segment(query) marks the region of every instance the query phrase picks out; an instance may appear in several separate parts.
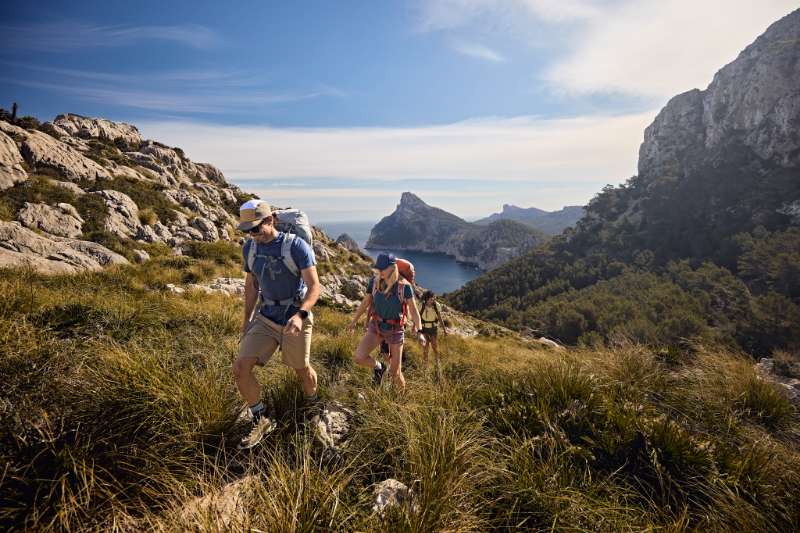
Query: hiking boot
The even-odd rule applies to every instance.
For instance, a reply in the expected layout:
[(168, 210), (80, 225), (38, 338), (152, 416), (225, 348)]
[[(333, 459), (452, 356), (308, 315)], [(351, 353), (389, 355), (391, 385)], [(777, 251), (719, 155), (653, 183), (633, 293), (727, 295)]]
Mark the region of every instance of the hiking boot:
[(273, 417), (262, 415), (253, 421), (250, 432), (242, 438), (238, 446), (238, 449), (243, 450), (252, 448), (258, 445), (263, 439), (267, 435), (274, 431), (277, 426)]
[(382, 381), (382, 378), (386, 370), (386, 365), (382, 364), (380, 368), (373, 368), (373, 382), (374, 386), (379, 387)]

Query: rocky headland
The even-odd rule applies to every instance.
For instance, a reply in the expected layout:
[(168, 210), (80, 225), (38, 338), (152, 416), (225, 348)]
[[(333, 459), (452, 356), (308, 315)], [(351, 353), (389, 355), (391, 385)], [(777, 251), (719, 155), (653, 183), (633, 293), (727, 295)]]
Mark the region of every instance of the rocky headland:
[(513, 220), (499, 220), (485, 226), (468, 222), (444, 210), (428, 205), (413, 193), (404, 192), (395, 211), (383, 219), (372, 229), (366, 248), (384, 248), (447, 254), (461, 262), (475, 265), (484, 270), (495, 268), (542, 243), (546, 238), (542, 233)]

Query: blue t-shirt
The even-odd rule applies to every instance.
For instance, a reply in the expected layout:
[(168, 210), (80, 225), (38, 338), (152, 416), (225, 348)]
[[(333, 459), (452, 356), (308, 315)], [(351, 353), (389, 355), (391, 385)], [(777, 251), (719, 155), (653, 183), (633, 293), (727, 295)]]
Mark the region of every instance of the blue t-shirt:
[[(252, 239), (247, 241), (243, 248), (243, 260), (245, 272), (251, 273), (256, 276), (260, 289), (262, 300), (280, 301), (292, 298), (302, 293), (305, 285), (301, 275), (295, 276), (285, 265), (281, 254), (281, 250), (286, 234), (280, 232), (277, 237), (268, 243), (257, 243)], [(300, 271), (310, 267), (316, 265), (314, 253), (310, 245), (299, 237), (295, 237), (290, 249), (290, 253)], [(297, 312), (298, 307), (293, 305), (287, 307), (278, 305), (273, 306), (262, 304), (260, 311), (263, 316), (281, 325), (285, 325), (288, 319)], [(257, 246), (252, 272), (248, 265), (248, 257), (250, 249), (253, 244)]]
[[(399, 320), (402, 316), (403, 305), (398, 295), (397, 287), (393, 287), (388, 296), (379, 291), (373, 296), (373, 309), (378, 316), (385, 320)], [(413, 290), (410, 284), (403, 284), (405, 301), (409, 303), (414, 295)], [(368, 284), (367, 291), (371, 295), (374, 285), (374, 276)], [(391, 329), (393, 325), (387, 324), (381, 324), (381, 329)]]

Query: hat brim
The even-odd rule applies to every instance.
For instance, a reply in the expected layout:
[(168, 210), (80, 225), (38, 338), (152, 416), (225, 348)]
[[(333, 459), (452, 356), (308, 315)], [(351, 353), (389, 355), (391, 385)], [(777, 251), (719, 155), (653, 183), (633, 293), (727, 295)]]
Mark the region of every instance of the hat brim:
[(237, 229), (241, 231), (248, 231), (254, 228), (263, 222), (263, 220), (268, 217), (264, 217), (253, 221), (241, 222), (237, 225)]

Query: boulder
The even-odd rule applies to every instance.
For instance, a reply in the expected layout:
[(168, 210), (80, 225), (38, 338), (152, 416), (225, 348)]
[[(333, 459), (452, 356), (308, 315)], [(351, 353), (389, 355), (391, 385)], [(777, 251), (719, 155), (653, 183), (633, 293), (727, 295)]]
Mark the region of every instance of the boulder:
[(313, 245), (313, 249), (315, 256), (318, 261), (328, 261), (332, 258), (337, 256), (337, 253), (335, 252), (329, 247), (319, 240), (314, 240)]
[(128, 260), (97, 243), (61, 237), (46, 238), (24, 227), (18, 222), (0, 222), (0, 267), (13, 267), (28, 266), (42, 273), (72, 273), (88, 270), (96, 270), (112, 264), (127, 264)]
[(61, 203), (56, 207), (52, 207), (46, 204), (26, 202), (18, 215), (19, 221), (28, 228), (40, 230), (57, 236), (75, 238), (81, 235), (83, 220), (71, 204)]
[(342, 443), (351, 430), (351, 421), (354, 414), (352, 410), (344, 406), (340, 403), (335, 401), (324, 407), (321, 413), (313, 417), (311, 424), (313, 429), (316, 442), (321, 446), (324, 451), (338, 451)]
[(73, 114), (63, 114), (57, 116), (52, 123), (54, 127), (58, 128), (66, 134), (77, 137), (84, 138), (97, 138), (112, 141), (120, 139), (133, 146), (138, 146), (143, 140), (137, 128), (134, 126), (124, 123), (113, 122), (106, 119), (85, 117)]
[(196, 166), (201, 176), (207, 180), (222, 186), (227, 186), (226, 180), (222, 172), (211, 164), (205, 163), (195, 163)]
[(25, 129), (14, 125), (0, 119), (0, 131), (6, 134), (11, 137), (21, 141), (27, 137), (28, 133)]
[(135, 249), (133, 251), (134, 261), (140, 264), (150, 260), (150, 256), (145, 250)]
[(37, 131), (30, 131), (21, 145), (21, 153), (27, 162), (38, 171), (47, 170), (54, 171), (71, 181), (105, 179), (110, 178), (109, 172), (93, 160), (89, 159), (73, 148), (44, 133)]
[(247, 496), (259, 483), (257, 476), (249, 475), (227, 484), (217, 491), (193, 499), (186, 503), (180, 513), (182, 520), (186, 522), (198, 524), (214, 524), (214, 529), (225, 530), (244, 530), (247, 513), (246, 508)]
[(395, 479), (390, 478), (375, 485), (373, 491), (373, 503), (372, 511), (382, 516), (385, 514), (387, 508), (395, 507), (404, 508), (410, 512), (417, 512), (418, 506), (413, 502), (414, 497), (411, 489), (401, 482)]
[(201, 239), (205, 241), (214, 241), (219, 240), (219, 233), (217, 228), (211, 220), (203, 217), (195, 217), (191, 223), (192, 227), (198, 230), (201, 234)]
[(223, 294), (231, 296), (242, 296), (244, 293), (245, 280), (242, 278), (231, 278), (223, 277), (221, 278), (217, 278), (208, 283), (200, 284), (191, 284), (188, 288), (202, 291), (208, 294)]
[(349, 251), (359, 253), (360, 249), (356, 241), (346, 233), (341, 235), (337, 238), (335, 242), (339, 244)]
[(23, 159), (13, 139), (4, 133), (0, 131), (0, 191), (12, 187), (16, 184), (27, 180), (27, 174), (22, 165)]
[(50, 180), (49, 183), (54, 186), (67, 190), (73, 193), (75, 195), (79, 197), (87, 193), (76, 184), (71, 182), (55, 180)]
[(121, 238), (134, 238), (138, 233), (141, 226), (139, 219), (139, 210), (137, 205), (130, 197), (123, 193), (115, 190), (104, 190), (92, 193), (103, 199), (108, 211), (108, 215), (104, 224), (104, 229), (116, 235)]

